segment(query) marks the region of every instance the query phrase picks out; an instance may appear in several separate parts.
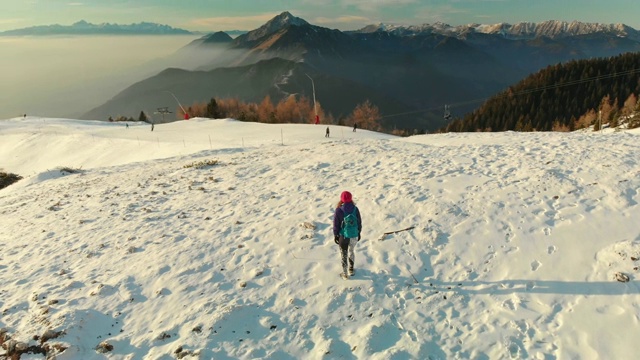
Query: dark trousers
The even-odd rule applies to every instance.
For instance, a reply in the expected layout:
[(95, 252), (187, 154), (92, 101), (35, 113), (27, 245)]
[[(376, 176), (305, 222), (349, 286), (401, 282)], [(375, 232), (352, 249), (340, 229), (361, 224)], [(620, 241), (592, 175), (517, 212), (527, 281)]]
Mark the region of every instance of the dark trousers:
[(342, 268), (344, 274), (349, 274), (348, 270), (353, 270), (354, 266), (355, 256), (354, 248), (358, 241), (358, 237), (352, 238), (345, 238), (341, 236), (339, 246), (340, 246), (341, 260)]

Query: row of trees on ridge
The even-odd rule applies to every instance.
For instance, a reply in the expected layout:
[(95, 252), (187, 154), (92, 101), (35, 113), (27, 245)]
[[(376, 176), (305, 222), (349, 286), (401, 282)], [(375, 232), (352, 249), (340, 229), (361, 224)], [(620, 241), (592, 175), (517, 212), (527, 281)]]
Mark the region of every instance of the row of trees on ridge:
[[(185, 109), (190, 117), (221, 118), (232, 118), (242, 121), (268, 123), (311, 123), (315, 122), (316, 110), (321, 124), (327, 124), (346, 125), (351, 126), (355, 123), (360, 128), (377, 131), (382, 130), (379, 108), (367, 100), (357, 105), (349, 116), (336, 119), (333, 115), (325, 110), (319, 102), (314, 109), (313, 102), (303, 96), (291, 95), (274, 104), (268, 94), (259, 104), (241, 101), (236, 98), (211, 98), (210, 102), (195, 103)], [(178, 109), (179, 118), (185, 117), (182, 109)]]

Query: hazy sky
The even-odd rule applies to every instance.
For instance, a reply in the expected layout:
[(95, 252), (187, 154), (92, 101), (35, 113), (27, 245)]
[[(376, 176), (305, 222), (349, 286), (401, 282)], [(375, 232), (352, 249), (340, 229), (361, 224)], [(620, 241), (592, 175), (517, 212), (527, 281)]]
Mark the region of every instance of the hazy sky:
[[(23, 113), (40, 116), (69, 116), (75, 118), (95, 107), (104, 103), (119, 92), (136, 82), (148, 77), (169, 66), (160, 59), (173, 53), (199, 36), (106, 36), (0, 37), (0, 116), (0, 120), (15, 117)], [(173, 61), (172, 66), (181, 67)]]
[(381, 22), (399, 24), (421, 24), (439, 21), (454, 25), (473, 23), (485, 23), (556, 20), (614, 23), (624, 23), (640, 30), (640, 6), (637, 0), (390, 0), (0, 0), (0, 31), (38, 25), (60, 24), (69, 25), (80, 20), (96, 23), (106, 22), (128, 24), (143, 21), (160, 23), (190, 30), (206, 31), (255, 29), (277, 14), (287, 11), (316, 25), (344, 30), (358, 29), (366, 25)]

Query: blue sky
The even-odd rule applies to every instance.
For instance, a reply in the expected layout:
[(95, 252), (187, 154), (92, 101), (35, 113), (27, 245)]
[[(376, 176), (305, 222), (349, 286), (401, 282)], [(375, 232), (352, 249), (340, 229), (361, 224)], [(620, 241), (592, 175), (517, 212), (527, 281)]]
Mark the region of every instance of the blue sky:
[(411, 25), (440, 21), (453, 25), (472, 23), (490, 23), (507, 22), (557, 20), (611, 23), (624, 23), (640, 30), (640, 6), (637, 0), (410, 0), (0, 0), (0, 31), (38, 25), (60, 24), (67, 25), (82, 20), (97, 23), (109, 22), (126, 24), (143, 21), (161, 23), (190, 30), (205, 31), (232, 30), (250, 30), (258, 27), (280, 12), (287, 11), (316, 25), (343, 30), (357, 29), (366, 25), (380, 22)]

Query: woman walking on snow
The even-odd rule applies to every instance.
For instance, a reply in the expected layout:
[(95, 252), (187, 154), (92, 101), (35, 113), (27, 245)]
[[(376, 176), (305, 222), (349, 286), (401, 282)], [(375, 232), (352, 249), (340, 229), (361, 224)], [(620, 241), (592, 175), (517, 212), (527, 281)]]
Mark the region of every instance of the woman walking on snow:
[(354, 264), (355, 256), (354, 249), (356, 244), (361, 238), (361, 231), (362, 227), (361, 216), (359, 210), (355, 205), (352, 199), (352, 194), (347, 191), (343, 191), (334, 213), (333, 226), (334, 242), (340, 246), (342, 266), (342, 271), (341, 275), (343, 279), (347, 279), (354, 274)]

